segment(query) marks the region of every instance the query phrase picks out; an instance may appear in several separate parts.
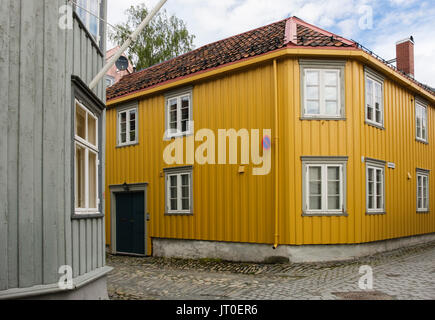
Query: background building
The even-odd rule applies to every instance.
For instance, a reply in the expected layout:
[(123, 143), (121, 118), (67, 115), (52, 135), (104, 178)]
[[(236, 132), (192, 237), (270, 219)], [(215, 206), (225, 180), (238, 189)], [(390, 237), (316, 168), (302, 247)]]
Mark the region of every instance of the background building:
[[(125, 70), (119, 70), (116, 65), (113, 65), (109, 70), (106, 75), (106, 83), (107, 87), (109, 87), (118, 82), (124, 76), (130, 74), (134, 72), (134, 69), (129, 59), (128, 62), (128, 68)], [(108, 61), (120, 48), (121, 47), (117, 46), (106, 52), (106, 61)], [(126, 58), (128, 58), (127, 57), (125, 53), (121, 55)]]
[[(0, 15), (0, 71), (3, 75), (0, 87), (0, 298), (38, 298), (107, 299), (106, 274), (111, 269), (105, 266), (103, 179), (105, 143), (104, 133), (105, 113), (105, 84), (102, 80), (94, 90), (90, 90), (87, 85), (102, 67), (104, 62), (106, 32), (104, 23), (78, 8), (67, 11), (70, 1), (62, 0), (30, 1), (22, 0), (3, 0)], [(107, 0), (79, 1), (79, 5), (105, 20), (107, 8)], [(62, 291), (58, 283), (65, 270), (62, 266), (72, 267), (73, 289)]]

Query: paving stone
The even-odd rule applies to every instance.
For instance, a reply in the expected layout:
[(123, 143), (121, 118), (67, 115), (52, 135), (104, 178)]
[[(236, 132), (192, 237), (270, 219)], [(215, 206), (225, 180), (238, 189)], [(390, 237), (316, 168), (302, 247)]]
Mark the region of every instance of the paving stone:
[[(107, 264), (115, 268), (108, 276), (108, 289), (110, 298), (116, 300), (155, 300), (182, 299), (193, 300), (202, 299), (206, 300), (227, 299), (253, 300), (350, 299), (412, 299), (431, 300), (435, 299), (435, 242), (428, 244), (401, 249), (348, 262), (341, 262), (310, 264), (255, 264), (237, 263), (214, 260), (192, 260), (153, 258), (144, 258), (107, 255)], [(361, 276), (359, 270), (364, 264), (373, 268), (373, 290), (362, 291), (358, 284)]]

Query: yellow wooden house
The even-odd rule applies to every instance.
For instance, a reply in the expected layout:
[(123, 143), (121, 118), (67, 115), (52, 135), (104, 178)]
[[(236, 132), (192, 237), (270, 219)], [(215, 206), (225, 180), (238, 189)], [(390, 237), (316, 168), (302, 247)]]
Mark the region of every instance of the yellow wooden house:
[(270, 261), (278, 257), (295, 262), (343, 259), (435, 239), (435, 91), (414, 79), (413, 38), (397, 42), (397, 63), (394, 67), (358, 44), (309, 24), (294, 16), (287, 19), (207, 45), (181, 56), (124, 77), (107, 91), (105, 205), (106, 211), (106, 241), (113, 253), (195, 258), (206, 257), (238, 261)]

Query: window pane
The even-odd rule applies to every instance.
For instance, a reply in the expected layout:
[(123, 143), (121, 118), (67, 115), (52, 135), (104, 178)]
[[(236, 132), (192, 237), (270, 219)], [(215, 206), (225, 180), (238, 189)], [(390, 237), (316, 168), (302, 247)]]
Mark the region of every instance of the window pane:
[(321, 182), (319, 181), (310, 181), (309, 184), (309, 189), (310, 195), (321, 195)]
[(378, 103), (376, 103), (376, 120), (374, 120), (378, 123), (382, 123), (382, 113), (381, 111)]
[(99, 15), (98, 0), (90, 0), (90, 6), (89, 10), (92, 14), (87, 13), (90, 17), (90, 21), (89, 30), (94, 37), (97, 38), (98, 34), (98, 21), (97, 17), (99, 17)]
[(312, 100), (318, 100), (319, 98), (319, 87), (315, 86), (308, 86), (307, 89), (307, 99)]
[(367, 118), (368, 120), (372, 120), (373, 122), (374, 118), (374, 108), (372, 107), (373, 106), (368, 104), (367, 107)]
[(177, 199), (171, 199), (170, 202), (170, 210), (177, 210)]
[(324, 79), (326, 87), (327, 86), (337, 86), (338, 82), (337, 72), (330, 72), (326, 71), (324, 74)]
[(337, 104), (337, 102), (326, 102), (326, 114), (331, 115), (338, 115)]
[(136, 132), (134, 131), (130, 131), (130, 135), (129, 140), (131, 142), (135, 142), (136, 140)]
[(82, 208), (82, 209), (86, 207), (85, 200), (85, 149), (78, 146), (76, 146), (75, 159), (76, 163), (75, 178), (75, 204), (76, 208)]
[(339, 195), (340, 193), (340, 182), (338, 181), (333, 182), (329, 181), (328, 184), (328, 195)]
[(183, 186), (182, 189), (182, 198), (189, 198), (189, 187), (187, 186)]
[(309, 199), (309, 209), (312, 210), (320, 210), (321, 208), (321, 196), (310, 196)]
[(95, 118), (89, 114), (88, 115), (88, 142), (95, 146), (97, 145), (97, 123)]
[(76, 123), (75, 134), (81, 138), (84, 139), (86, 139), (86, 113), (77, 103), (76, 105)]
[(328, 181), (333, 181), (340, 180), (340, 168), (338, 167), (328, 167)]
[(332, 100), (336, 101), (338, 97), (337, 96), (337, 87), (326, 87), (325, 90), (325, 99), (328, 100)]
[(340, 197), (338, 196), (328, 196), (328, 209), (331, 210), (339, 210), (340, 208)]
[(309, 180), (312, 181), (320, 181), (321, 179), (321, 167), (310, 167), (309, 170)]
[(382, 196), (378, 196), (376, 197), (377, 205), (376, 209), (382, 209), (383, 207), (382, 200)]
[(309, 179), (308, 177), (309, 183), (309, 208), (307, 209), (314, 210), (318, 210), (322, 209), (322, 203), (321, 188), (322, 190), (321, 183), (321, 167), (309, 167)]
[(173, 175), (174, 176), (170, 176), (170, 186), (176, 187), (177, 185), (177, 176)]
[(376, 82), (375, 85), (375, 102), (378, 103), (379, 106), (382, 105), (382, 99), (383, 101), (382, 92), (382, 86), (381, 84)]
[(368, 208), (370, 209), (374, 209), (374, 196), (369, 196), (368, 199)]
[(182, 175), (181, 176), (182, 182), (182, 186), (189, 186), (189, 176), (188, 174), (184, 174)]
[(88, 151), (89, 157), (88, 171), (89, 177), (88, 176), (89, 181), (89, 208), (97, 208), (97, 204), (96, 200), (97, 194), (97, 181), (96, 177), (97, 173), (97, 157), (95, 153)]
[(170, 198), (172, 199), (176, 199), (177, 197), (177, 188), (175, 187), (171, 187), (170, 190)]
[(319, 83), (319, 72), (317, 71), (306, 71), (306, 84), (309, 85), (318, 85)]
[(182, 210), (189, 210), (190, 208), (189, 200), (188, 198), (186, 199), (182, 199)]
[(190, 104), (190, 98), (187, 96), (183, 97), (181, 99), (181, 108), (184, 109), (188, 109)]
[(319, 114), (320, 112), (319, 102), (317, 101), (307, 101), (307, 113), (310, 114)]

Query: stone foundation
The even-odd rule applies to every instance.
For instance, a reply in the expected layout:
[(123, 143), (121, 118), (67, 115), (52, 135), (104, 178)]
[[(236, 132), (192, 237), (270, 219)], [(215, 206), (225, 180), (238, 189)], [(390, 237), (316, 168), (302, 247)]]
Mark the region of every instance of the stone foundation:
[(435, 233), (423, 235), (358, 244), (318, 245), (304, 245), (300, 246), (288, 245), (280, 245), (277, 249), (273, 249), (272, 245), (264, 244), (221, 242), (190, 240), (153, 238), (153, 255), (157, 257), (161, 257), (191, 259), (196, 259), (207, 258), (238, 262), (273, 263), (283, 262), (300, 263), (325, 262), (332, 261), (344, 261), (414, 245), (435, 241)]

